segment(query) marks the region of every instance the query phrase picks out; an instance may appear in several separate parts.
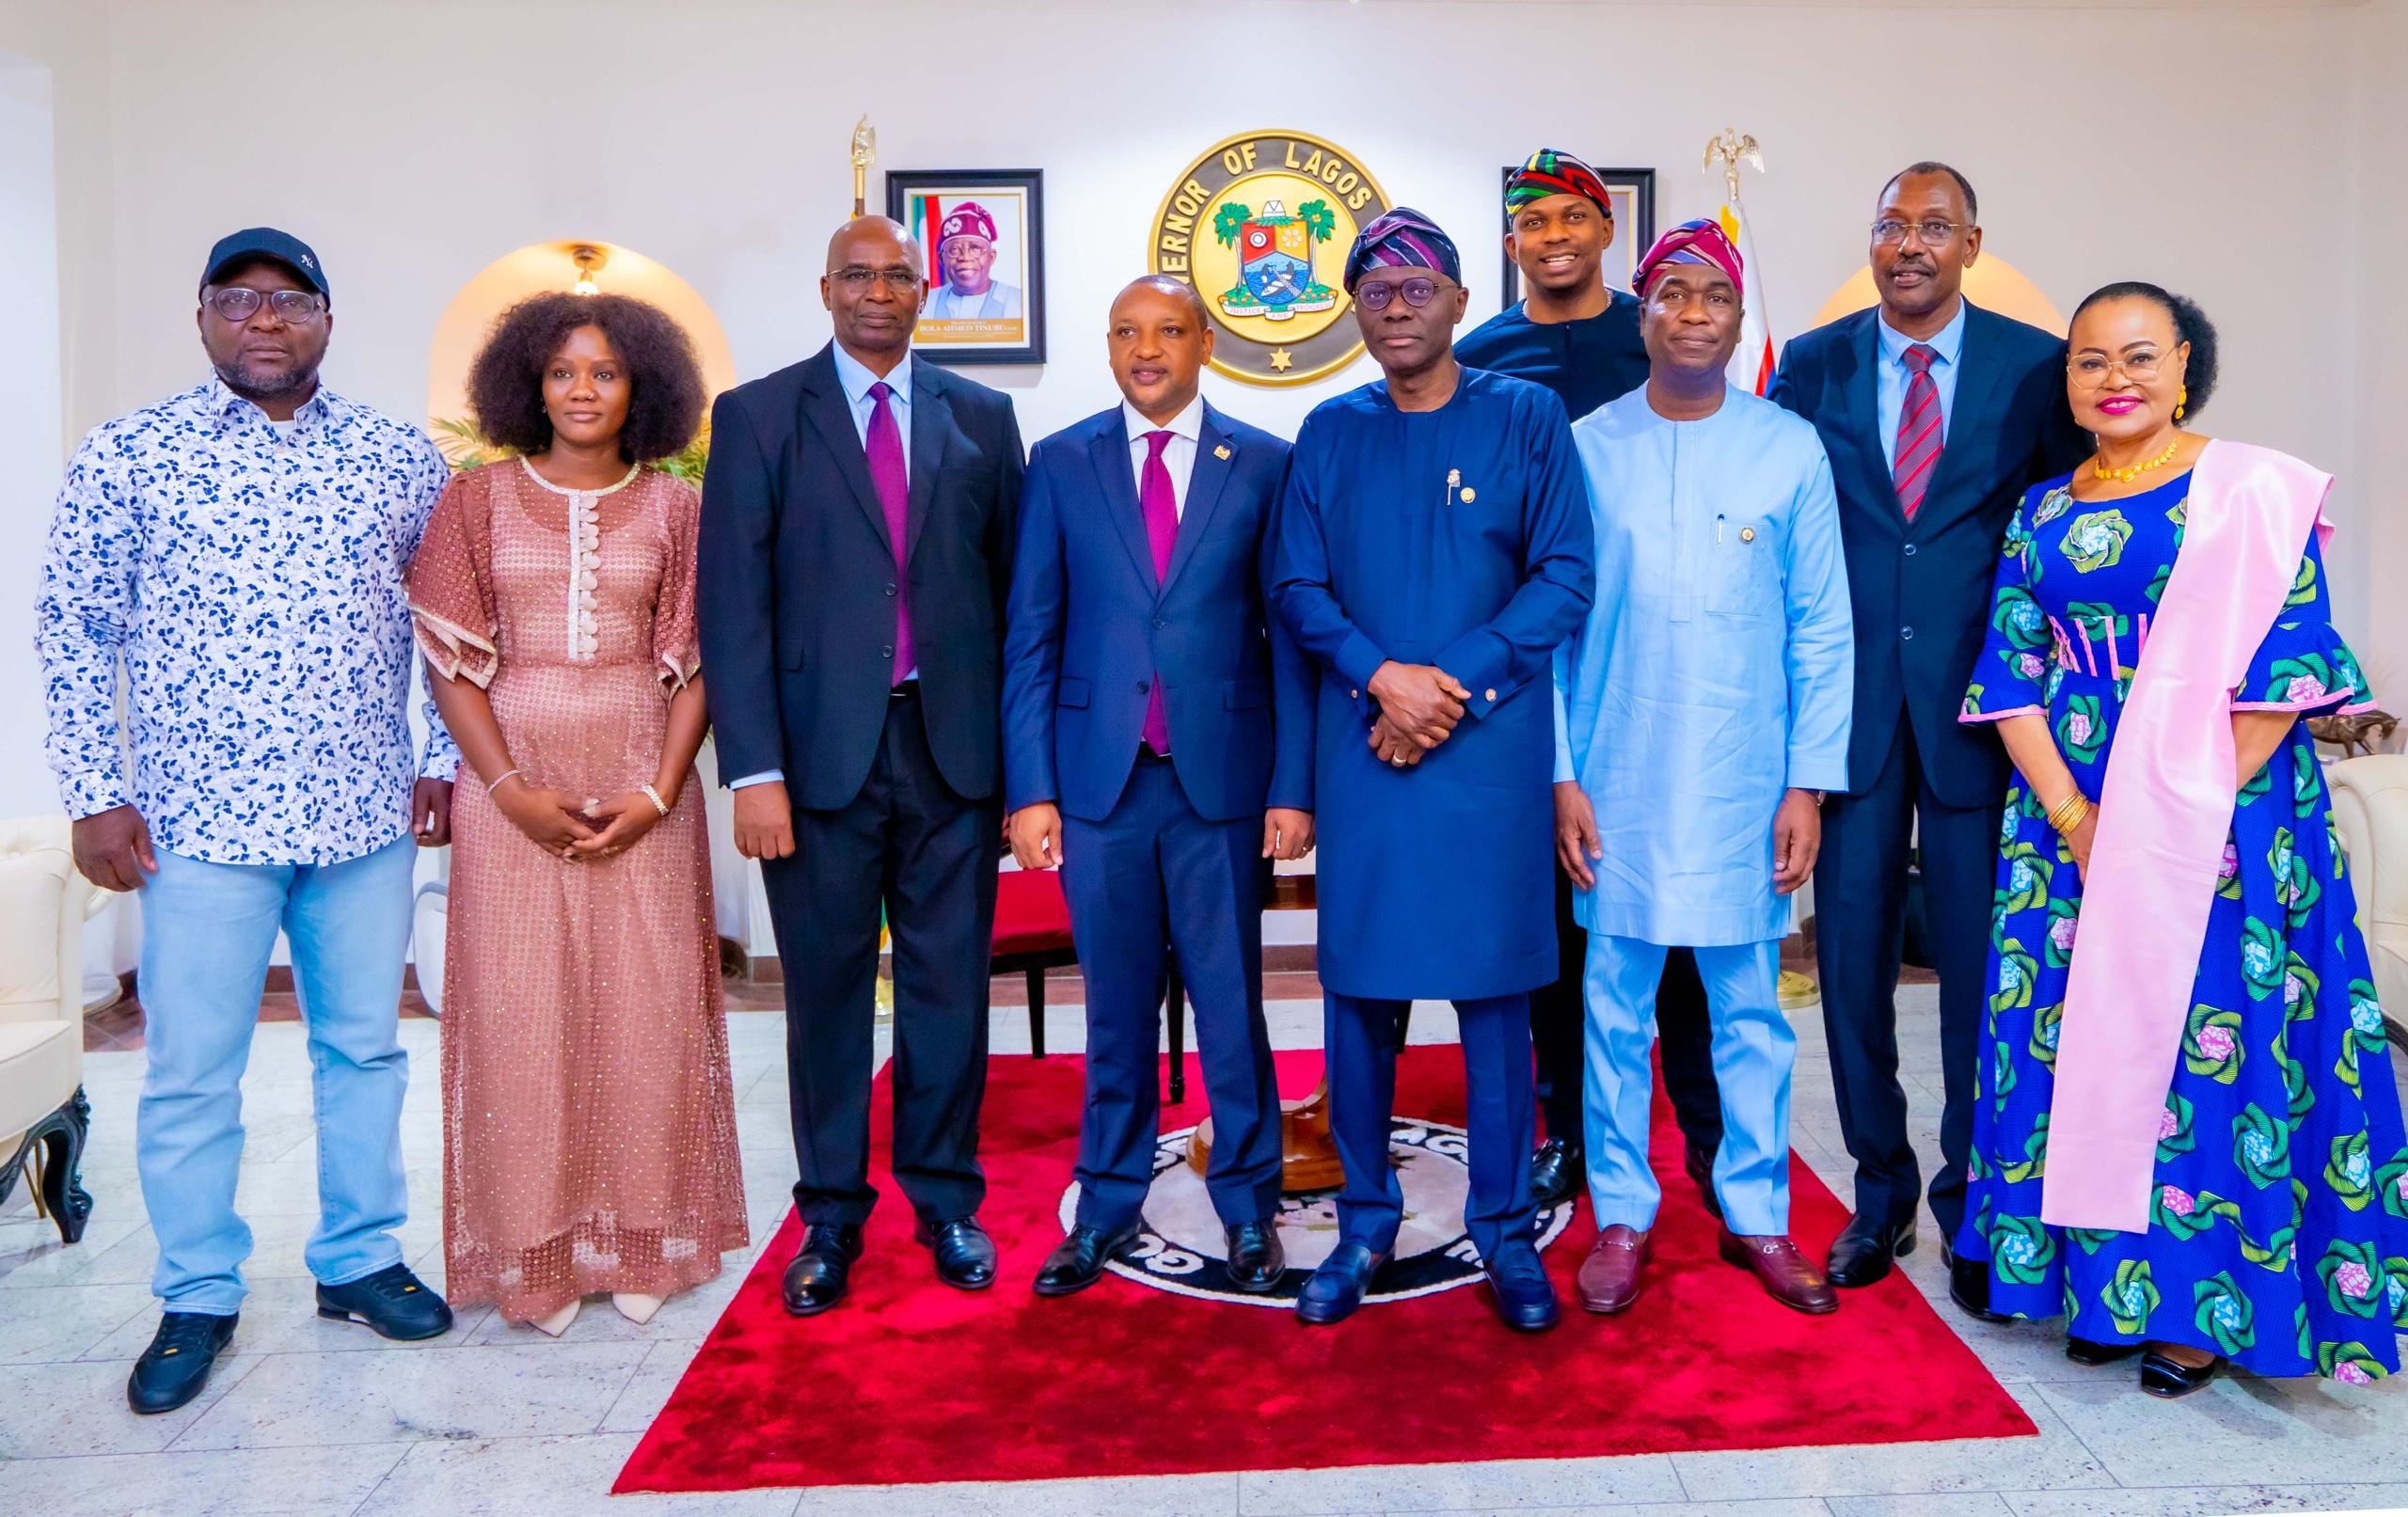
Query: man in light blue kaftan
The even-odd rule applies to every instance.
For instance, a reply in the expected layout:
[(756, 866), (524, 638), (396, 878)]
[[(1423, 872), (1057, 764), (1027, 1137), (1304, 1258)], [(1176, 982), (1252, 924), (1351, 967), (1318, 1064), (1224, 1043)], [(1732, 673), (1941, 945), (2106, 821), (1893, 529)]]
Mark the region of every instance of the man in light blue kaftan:
[(1589, 930), (1584, 1145), (1600, 1241), (1582, 1277), (1584, 1305), (1617, 1312), (1631, 1302), (1660, 1196), (1648, 1161), (1655, 996), (1667, 947), (1692, 947), (1708, 996), (1725, 1133), (1713, 1166), (1726, 1256), (1757, 1273), (1774, 1298), (1803, 1310), (1830, 1310), (1837, 1299), (1788, 1242), (1787, 1117), (1795, 1037), (1777, 1003), (1779, 946), (1817, 844), (1820, 791), (1845, 786), (1853, 675), (1852, 627), (1831, 472), (1813, 427), (1723, 381), (1720, 360), (1738, 329), (1738, 258), (1710, 222), (1670, 232), (1640, 272), (1651, 382), (1577, 422), (1574, 435), (1588, 481), (1598, 559), (1598, 593), (1589, 619), (1557, 655), (1559, 856), (1576, 884), (1575, 916)]

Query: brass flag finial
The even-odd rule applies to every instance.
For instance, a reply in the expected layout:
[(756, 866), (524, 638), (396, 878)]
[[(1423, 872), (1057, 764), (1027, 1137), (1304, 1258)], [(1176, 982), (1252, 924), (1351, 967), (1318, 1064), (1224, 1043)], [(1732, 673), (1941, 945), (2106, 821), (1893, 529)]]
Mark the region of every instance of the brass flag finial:
[(852, 215), (857, 218), (866, 213), (866, 173), (876, 161), (876, 134), (864, 112), (851, 133), (849, 154), (853, 174), (854, 195)]
[(1710, 139), (1705, 149), (1703, 167), (1709, 172), (1719, 166), (1726, 179), (1727, 199), (1736, 201), (1739, 197), (1739, 167), (1742, 163), (1751, 165), (1759, 172), (1766, 171), (1761, 150), (1755, 138), (1726, 127), (1719, 136)]

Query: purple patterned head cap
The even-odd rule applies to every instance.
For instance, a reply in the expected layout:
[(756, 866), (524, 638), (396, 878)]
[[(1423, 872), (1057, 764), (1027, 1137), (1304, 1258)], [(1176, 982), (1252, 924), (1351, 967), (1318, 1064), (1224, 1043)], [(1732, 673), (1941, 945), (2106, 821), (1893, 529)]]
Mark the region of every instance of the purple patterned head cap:
[(1390, 209), (1361, 229), (1350, 249), (1343, 269), (1342, 287), (1351, 296), (1365, 272), (1383, 267), (1418, 267), (1431, 269), (1461, 284), (1460, 258), (1454, 243), (1434, 221), (1416, 210), (1401, 206)]

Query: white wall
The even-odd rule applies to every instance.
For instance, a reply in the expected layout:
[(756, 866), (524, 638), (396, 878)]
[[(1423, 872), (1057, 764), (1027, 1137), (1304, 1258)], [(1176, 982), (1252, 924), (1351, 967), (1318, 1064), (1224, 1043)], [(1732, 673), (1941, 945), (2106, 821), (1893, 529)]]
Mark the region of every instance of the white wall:
[[(1659, 225), (1709, 209), (1718, 184), (1696, 168), (1705, 137), (1728, 123), (1759, 137), (1772, 171), (1747, 183), (1776, 335), (1785, 335), (1860, 263), (1873, 194), (1891, 170), (1915, 156), (1948, 158), (1974, 178), (1990, 243), (2064, 308), (2109, 278), (2149, 277), (2198, 297), (2226, 331), (2228, 375), (2208, 427), (2297, 451), (2342, 475), (2334, 513), (2350, 533), (2333, 569), (2341, 619), (2376, 665), (2408, 668), (2408, 601), (2369, 602), (2408, 562), (2408, 530), (2372, 510), (2402, 477), (2401, 303), (2396, 293), (2408, 27), (2400, 0), (2363, 5), (1599, 5), (1297, 0), (963, 5), (616, 0), (423, 0), (407, 7), (228, 0), (203, 8), (155, 0), (0, 0), (0, 43), (52, 64), (56, 75), (68, 432), (189, 383), (202, 371), (190, 321), (192, 279), (214, 235), (258, 220), (283, 224), (318, 245), (339, 291), (331, 383), (406, 416), (423, 405), (428, 336), (454, 290), (502, 252), (548, 238), (599, 237), (644, 250), (688, 278), (717, 309), (747, 378), (809, 354), (829, 331), (815, 289), (825, 236), (849, 208), (848, 130), (869, 110), (886, 167), (1041, 166), (1046, 172), (1052, 364), (980, 375), (1014, 389), (1031, 439), (1110, 402), (1097, 330), (1108, 293), (1141, 267), (1149, 216), (1178, 170), (1214, 140), (1245, 128), (1291, 126), (1333, 139), (1465, 244), (1476, 312), (1494, 309), (1497, 168), (1543, 143), (1659, 172)], [(1212, 378), (1215, 403), (1281, 431), (1325, 393), (1369, 376), (1362, 364), (1319, 387), (1272, 392)], [(257, 68), (229, 66), (224, 38), (265, 39), (277, 24), (301, 28), (307, 51)], [(47, 497), (9, 492), (0, 520), (23, 543)]]
[[(57, 484), (63, 411), (51, 74), (48, 68), (24, 56), (0, 52), (0, 291), (8, 292), (10, 366), (17, 374), (0, 409), (0, 501), (44, 500)], [(38, 737), (42, 729), (41, 681), (31, 650), (40, 558), (22, 549), (0, 555), (0, 732), (10, 735), (0, 747), (0, 797), (26, 798), (15, 812), (58, 812)]]

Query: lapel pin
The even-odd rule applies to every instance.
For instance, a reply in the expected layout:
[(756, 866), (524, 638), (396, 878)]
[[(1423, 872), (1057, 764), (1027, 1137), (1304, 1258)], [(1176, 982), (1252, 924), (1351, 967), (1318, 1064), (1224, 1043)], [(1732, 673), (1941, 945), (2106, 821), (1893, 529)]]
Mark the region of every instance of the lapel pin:
[(1225, 462), (1231, 457), (1231, 450), (1225, 444), (1216, 447), (1214, 450), (1214, 457)]
[(1476, 500), (1476, 491), (1471, 487), (1466, 486), (1461, 489), (1459, 498), (1462, 503), (1470, 504)]

